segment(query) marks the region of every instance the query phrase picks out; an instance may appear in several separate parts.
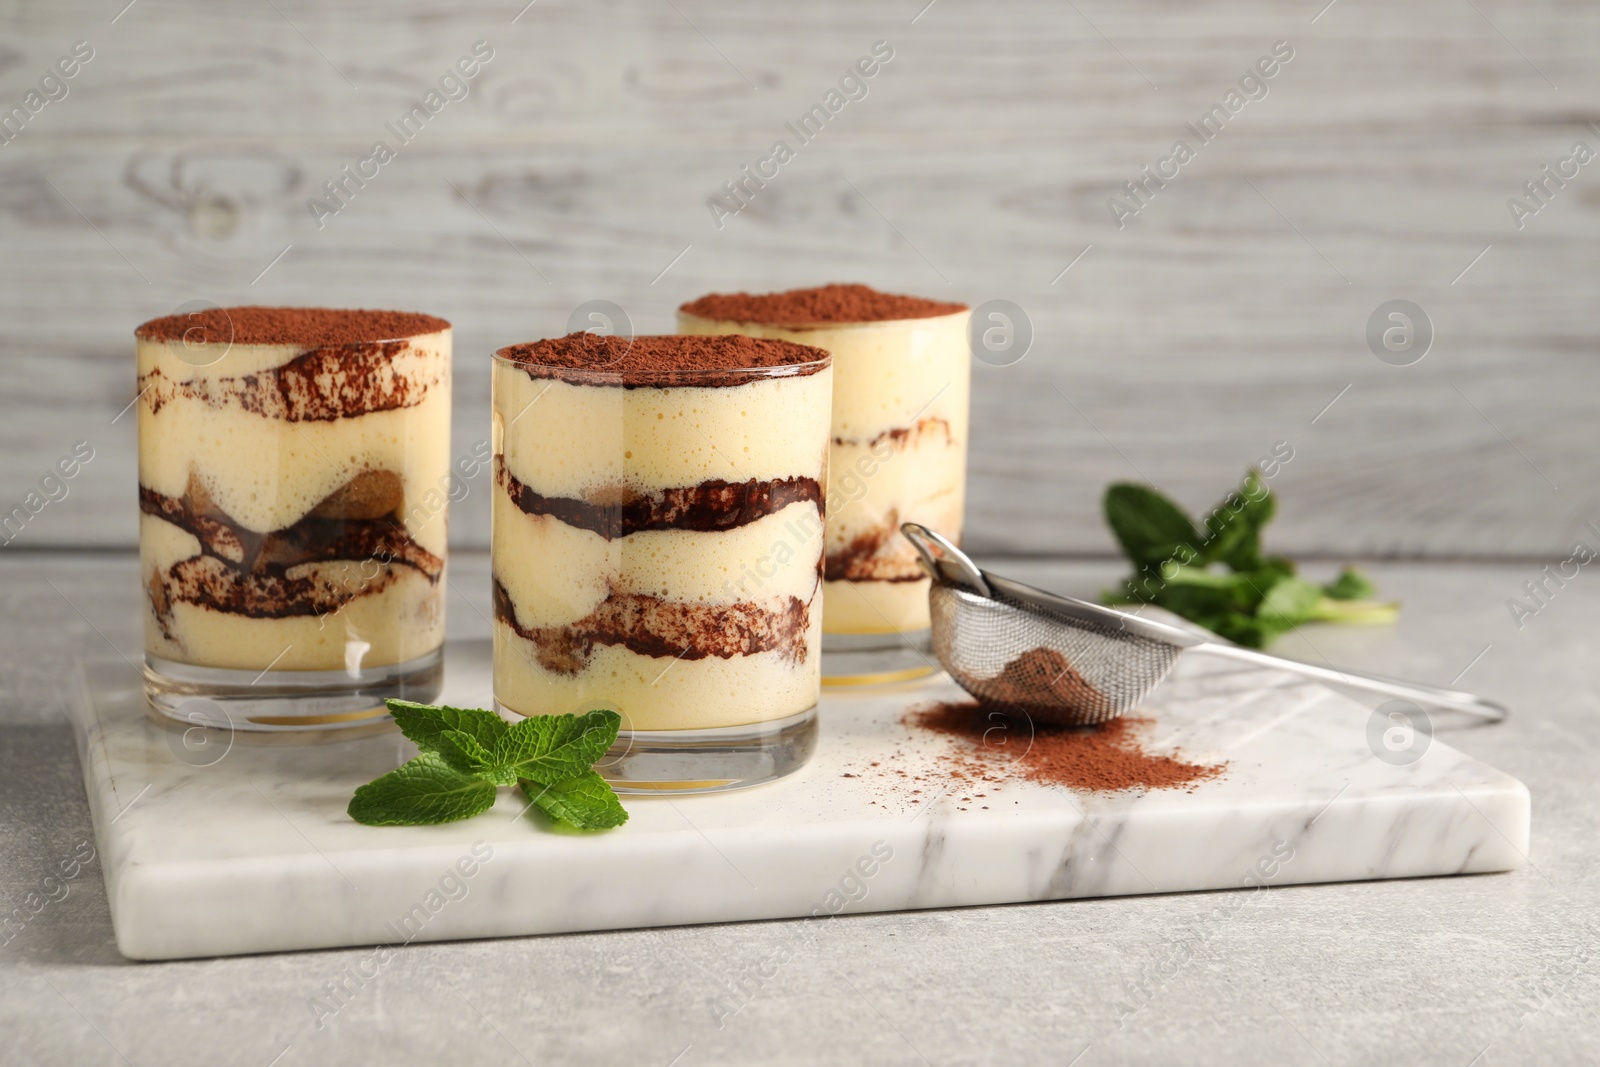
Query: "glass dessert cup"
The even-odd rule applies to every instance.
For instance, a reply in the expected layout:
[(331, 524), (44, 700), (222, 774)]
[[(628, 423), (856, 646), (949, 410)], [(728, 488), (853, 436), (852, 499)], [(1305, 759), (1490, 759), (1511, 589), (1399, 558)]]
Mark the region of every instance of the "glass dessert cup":
[(814, 749), (820, 672), (823, 506), (832, 379), (827, 353), (797, 345), (737, 338), (641, 337), (630, 341), (581, 333), (500, 350), (493, 362), (493, 452), (494, 691), (498, 708), (521, 716), (612, 709), (623, 719), (617, 744), (597, 769), (621, 792), (703, 792), (759, 784), (798, 770)]
[(963, 306), (880, 293), (863, 286), (833, 286), (757, 296), (712, 294), (679, 309), (678, 328), (681, 334), (741, 334), (813, 345), (832, 353), (834, 369), (824, 595), (823, 686), (852, 686), (905, 682), (934, 674), (940, 669), (931, 652), (928, 605), (929, 580), (919, 567), (915, 550), (898, 532), (902, 521), (918, 521), (959, 543), (963, 516), (970, 385), (969, 310)]
[(151, 706), (187, 726), (320, 734), (382, 721), (387, 697), (433, 700), (442, 682), (446, 510), (449, 481), (451, 327), (442, 319), (406, 313), (244, 307), (170, 316), (141, 325), (137, 334), (141, 567), (144, 596), (145, 688)]

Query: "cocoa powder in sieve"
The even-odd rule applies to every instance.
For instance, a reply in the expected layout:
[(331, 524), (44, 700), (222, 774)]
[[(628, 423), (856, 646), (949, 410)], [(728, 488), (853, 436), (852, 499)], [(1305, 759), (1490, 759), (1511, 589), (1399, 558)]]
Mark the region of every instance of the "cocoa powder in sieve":
[(1036, 721), (1065, 724), (1061, 710), (1051, 698), (1074, 707), (1099, 708), (1107, 703), (1106, 698), (1074, 669), (1062, 655), (1054, 650), (1040, 647), (1029, 650), (1009, 661), (998, 676), (988, 682), (987, 702), (1026, 713)]

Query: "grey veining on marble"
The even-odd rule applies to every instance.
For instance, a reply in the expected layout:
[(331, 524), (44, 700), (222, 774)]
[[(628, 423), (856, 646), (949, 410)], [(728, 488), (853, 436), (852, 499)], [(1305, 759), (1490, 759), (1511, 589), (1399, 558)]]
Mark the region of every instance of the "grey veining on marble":
[[(1509, 874), (1286, 886), (1266, 892), (1168, 893), (1020, 905), (846, 915), (827, 923), (753, 922), (408, 945), (369, 980), (370, 947), (131, 965), (117, 950), (98, 860), (0, 950), (0, 1026), (9, 1059), (23, 1064), (150, 1065), (351, 1065), (454, 1061), (471, 1051), (516, 1062), (675, 1065), (876, 1063), (902, 1065), (1076, 1064), (1440, 1064), (1592, 1064), (1600, 1059), (1600, 923), (1594, 766), (1600, 757), (1600, 586), (1582, 577), (1518, 631), (1503, 603), (1534, 572), (1527, 565), (1369, 564), (1382, 589), (1406, 605), (1397, 628), (1309, 628), (1274, 649), (1308, 659), (1477, 689), (1516, 711), (1503, 727), (1442, 733), (1439, 738), (1527, 783), (1534, 803), (1529, 864)], [(130, 554), (0, 556), (0, 904), (17, 908), (93, 833), (62, 682), (76, 656), (137, 652), (137, 586)], [(468, 643), (489, 635), (486, 559), (453, 555), (450, 635)], [(1083, 596), (1109, 583), (1117, 563), (985, 562), (1021, 580)], [(333, 982), (349, 987), (336, 1017), (319, 1019), (313, 1004)], [(752, 990), (735, 1015), (718, 1018), (731, 984)]]
[[(478, 818), (431, 828), (363, 828), (344, 812), (352, 791), (416, 751), (393, 734), (330, 744), (262, 743), (244, 730), (195, 746), (196, 736), (148, 715), (137, 676), (117, 659), (85, 660), (75, 720), (119, 948), (133, 959), (161, 959), (359, 945), (962, 906), (1056, 899), (1501, 871), (1519, 867), (1528, 850), (1529, 796), (1521, 783), (1437, 742), (1404, 767), (1378, 759), (1368, 742), (1369, 707), (1280, 672), (1187, 658), (1139, 710), (1150, 750), (1227, 767), (1219, 777), (1179, 789), (1090, 794), (1024, 780), (967, 785), (949, 778), (947, 756), (972, 746), (904, 723), (907, 709), (964, 695), (943, 677), (882, 692), (824, 693), (817, 753), (803, 770), (769, 786), (714, 795), (625, 798), (631, 821), (617, 831), (585, 837), (549, 832), (514, 792)], [(489, 675), (481, 642), (447, 645), (445, 704), (489, 707)], [(990, 741), (1002, 758), (1026, 766), (1034, 737), (1021, 722)]]

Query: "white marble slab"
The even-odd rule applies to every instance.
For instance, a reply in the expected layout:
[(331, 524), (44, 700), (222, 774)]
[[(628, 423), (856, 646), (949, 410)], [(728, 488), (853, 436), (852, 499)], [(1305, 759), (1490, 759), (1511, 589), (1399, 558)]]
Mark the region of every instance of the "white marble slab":
[[(354, 788), (413, 754), (397, 734), (311, 747), (260, 743), (242, 733), (225, 750), (189, 751), (181, 733), (145, 715), (137, 676), (122, 661), (83, 663), (75, 719), (118, 946), (131, 959), (159, 959), (485, 937), (1288, 884), (1503, 871), (1523, 864), (1530, 832), (1529, 795), (1523, 784), (1434, 740), (1419, 761), (1400, 767), (1376, 758), (1366, 740), (1371, 708), (1286, 675), (1212, 665), (1197, 657), (1179, 668), (1141, 713), (1154, 719), (1147, 736), (1202, 762), (1228, 761), (1226, 774), (1186, 791), (1096, 795), (1022, 781), (985, 786), (982, 800), (942, 794), (938, 756), (958, 743), (901, 724), (906, 707), (959, 694), (947, 680), (875, 693), (825, 696), (818, 753), (803, 772), (762, 788), (700, 797), (624, 798), (632, 819), (620, 830), (590, 837), (551, 832), (507, 790), (494, 809), (470, 821), (437, 827), (369, 828), (351, 822), (344, 810)], [(467, 642), (449, 649), (447, 703), (488, 707), (488, 642)]]

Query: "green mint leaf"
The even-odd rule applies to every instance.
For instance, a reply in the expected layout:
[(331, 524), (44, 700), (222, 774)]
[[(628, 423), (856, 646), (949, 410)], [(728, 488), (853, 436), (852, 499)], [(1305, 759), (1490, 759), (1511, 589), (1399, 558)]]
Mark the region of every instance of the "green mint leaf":
[(583, 715), (551, 715), (530, 717), (513, 724), (494, 751), (495, 762), (511, 769), (517, 777), (529, 779), (542, 785), (553, 785), (583, 775), (601, 758), (616, 740), (621, 718), (613, 711), (595, 710)]
[(1120, 482), (1111, 486), (1104, 496), (1104, 510), (1106, 519), (1124, 552), (1139, 570), (1156, 570), (1163, 563), (1179, 555), (1180, 549), (1187, 548), (1199, 559), (1197, 544), (1200, 539), (1191, 520), (1177, 505), (1150, 487)]
[(490, 781), (497, 785), (515, 785), (516, 775), (497, 762), (492, 753), (471, 734), (458, 730), (445, 730), (438, 737), (438, 755), (455, 770)]
[(1276, 508), (1275, 498), (1263, 484), (1256, 469), (1250, 468), (1240, 488), (1226, 497), (1206, 517), (1205, 528), (1208, 538), (1204, 548), (1205, 559), (1209, 562), (1221, 562), (1236, 570), (1250, 570), (1258, 568), (1262, 562), (1260, 547), (1262, 530), (1275, 514)]
[(1239, 602), (1240, 592), (1237, 583), (1230, 579), (1227, 584), (1202, 584), (1184, 583), (1167, 585), (1154, 600), (1155, 604), (1189, 620), (1205, 625), (1207, 619), (1241, 610)]
[(1269, 591), (1284, 579), (1293, 577), (1292, 573), (1270, 563), (1253, 570), (1237, 572), (1234, 576), (1238, 584), (1236, 588), (1239, 594), (1238, 609), (1253, 613), (1258, 609)]
[(497, 791), (494, 783), (457, 771), (435, 753), (424, 753), (395, 770), (357, 789), (347, 809), (350, 816), (358, 822), (369, 825), (419, 825), (443, 823), (467, 818), (485, 811), (494, 804)]
[(1267, 591), (1258, 610), (1258, 618), (1268, 626), (1288, 630), (1310, 619), (1322, 595), (1319, 586), (1304, 579), (1296, 577), (1282, 577)]
[(448, 731), (459, 731), (473, 736), (483, 747), (492, 750), (511, 725), (492, 711), (420, 704), (391, 698), (386, 704), (402, 733), (425, 752), (440, 752), (440, 736)]
[(1322, 591), (1325, 596), (1338, 600), (1355, 600), (1376, 598), (1377, 589), (1374, 583), (1359, 571), (1346, 566), (1335, 580), (1323, 586)]
[(629, 816), (611, 787), (597, 772), (589, 771), (581, 775), (553, 785), (546, 785), (523, 779), (519, 785), (533, 803), (553, 819), (583, 830), (596, 830), (613, 828), (626, 822)]
[(1207, 621), (1195, 620), (1225, 638), (1244, 647), (1262, 648), (1279, 633), (1254, 616), (1241, 613), (1232, 613)]
[(1262, 572), (1280, 576), (1293, 576), (1298, 572), (1294, 562), (1284, 557), (1267, 557), (1262, 560), (1258, 570)]

